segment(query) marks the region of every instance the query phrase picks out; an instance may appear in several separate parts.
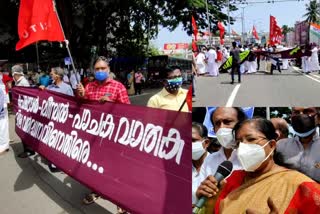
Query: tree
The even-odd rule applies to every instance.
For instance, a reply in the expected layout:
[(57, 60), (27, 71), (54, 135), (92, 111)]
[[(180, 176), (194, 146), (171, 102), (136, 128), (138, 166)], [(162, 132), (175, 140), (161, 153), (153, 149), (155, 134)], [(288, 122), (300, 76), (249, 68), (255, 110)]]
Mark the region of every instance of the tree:
[(287, 34), (292, 31), (293, 31), (293, 28), (288, 27), (287, 25), (283, 25), (282, 28), (282, 33), (284, 37), (284, 41), (287, 42)]
[[(70, 42), (70, 48), (76, 64), (89, 64), (91, 58), (98, 55), (104, 55), (109, 57), (118, 56), (146, 56), (148, 40), (155, 38), (158, 32), (158, 26), (162, 26), (170, 30), (174, 30), (177, 26), (182, 25), (187, 34), (191, 35), (191, 13), (195, 13), (200, 29), (206, 28), (206, 0), (179, 0), (175, 1), (149, 0), (145, 1), (141, 0), (133, 0), (129, 1), (119, 0), (92, 0), (88, 1), (84, 0), (76, 0), (70, 1), (56, 0), (57, 10), (67, 38)], [(8, 0), (6, 1), (0, 1), (0, 8), (2, 8), (0, 20), (0, 48), (5, 51), (0, 52), (0, 58), (5, 58), (19, 62), (36, 62), (35, 50), (35, 46), (31, 45), (17, 52), (15, 50), (15, 45), (18, 40), (17, 29), (17, 23), (19, 0)], [(67, 56), (66, 48), (61, 48), (60, 43), (39, 42), (40, 59), (44, 62), (52, 62), (56, 59), (57, 62), (61, 62), (61, 58)], [(214, 17), (211, 21), (211, 29), (213, 29), (218, 20), (227, 21), (227, 15), (221, 12), (227, 5), (227, 0), (208, 0), (209, 13)], [(232, 11), (236, 10), (235, 3), (240, 1), (231, 1), (230, 10)]]
[(303, 15), (307, 18), (306, 19), (305, 21), (314, 23), (318, 23), (319, 19), (319, 14), (320, 16), (319, 9), (319, 5), (316, 0), (312, 0), (311, 2), (310, 0), (310, 3), (305, 5), (306, 7), (306, 9), (307, 13)]

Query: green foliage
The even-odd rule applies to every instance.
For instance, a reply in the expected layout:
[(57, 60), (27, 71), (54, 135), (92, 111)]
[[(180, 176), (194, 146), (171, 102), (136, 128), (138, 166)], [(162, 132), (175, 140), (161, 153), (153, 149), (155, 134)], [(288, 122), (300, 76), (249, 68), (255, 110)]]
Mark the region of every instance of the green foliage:
[(311, 2), (310, 0), (310, 3), (305, 5), (306, 7), (306, 9), (307, 13), (303, 15), (305, 16), (303, 17), (306, 17), (306, 21), (309, 22), (315, 23), (319, 23), (319, 15), (320, 17), (319, 8), (319, 4), (316, 0), (312, 0)]
[[(146, 1), (140, 0), (132, 0), (128, 1), (122, 0), (76, 0), (70, 1), (56, 0), (57, 9), (66, 37), (70, 42), (70, 46), (71, 52), (77, 65), (89, 65), (92, 57), (99, 55), (103, 55), (108, 57), (117, 56), (146, 56), (148, 52), (148, 41), (156, 37), (158, 33), (158, 27), (161, 26), (173, 30), (181, 24), (188, 35), (192, 35), (191, 24), (191, 15), (193, 12), (200, 30), (206, 28), (206, 0), (178, 0), (174, 1), (150, 0)], [(8, 0), (6, 1), (0, 1), (1, 14), (0, 19), (0, 47), (2, 51), (0, 54), (0, 58), (6, 58), (11, 61), (22, 62), (36, 62), (35, 45), (30, 45), (17, 52), (15, 50), (15, 46), (18, 40), (17, 29), (19, 0)], [(39, 42), (39, 46), (40, 60), (45, 63), (50, 61), (51, 63), (60, 62), (62, 58), (67, 56), (66, 50), (58, 43)], [(216, 23), (220, 20), (226, 23), (227, 15), (221, 12), (227, 5), (227, 0), (208, 0), (209, 13), (213, 15), (211, 22), (211, 29), (216, 30)], [(241, 1), (231, 1), (230, 10), (232, 11), (236, 10), (235, 3)], [(149, 50), (150, 54), (156, 54), (154, 49)]]

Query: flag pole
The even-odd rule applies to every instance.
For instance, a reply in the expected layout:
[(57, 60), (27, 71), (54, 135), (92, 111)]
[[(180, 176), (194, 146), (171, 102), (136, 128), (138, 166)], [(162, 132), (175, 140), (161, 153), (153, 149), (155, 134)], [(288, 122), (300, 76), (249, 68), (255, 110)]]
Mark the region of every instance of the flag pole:
[(37, 64), (37, 69), (38, 73), (40, 69), (39, 62), (39, 57), (38, 46), (38, 42), (36, 42), (36, 50)]
[(77, 71), (76, 71), (73, 59), (71, 53), (69, 46), (69, 41), (66, 39), (64, 31), (60, 20), (59, 16), (57, 12), (55, 0), (52, 0), (53, 4), (53, 6), (55, 13), (56, 13), (59, 24), (62, 30), (63, 35), (65, 42), (68, 53), (69, 56), (71, 60), (72, 68), (74, 70), (76, 78), (78, 85), (80, 82), (80, 80), (78, 78)]

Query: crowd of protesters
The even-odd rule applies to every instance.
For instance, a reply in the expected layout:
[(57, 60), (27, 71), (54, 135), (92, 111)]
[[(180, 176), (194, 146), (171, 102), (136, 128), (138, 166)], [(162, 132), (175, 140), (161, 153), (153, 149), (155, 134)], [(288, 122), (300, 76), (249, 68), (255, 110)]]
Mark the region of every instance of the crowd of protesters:
[[(9, 123), (7, 106), (10, 102), (8, 93), (11, 88), (18, 86), (39, 88), (39, 90), (50, 90), (70, 96), (75, 96), (79, 99), (95, 100), (102, 103), (109, 102), (126, 104), (130, 105), (130, 100), (128, 95), (138, 94), (142, 94), (142, 86), (145, 79), (141, 69), (138, 69), (137, 72), (131, 71), (127, 76), (128, 81), (123, 84), (116, 80), (116, 75), (110, 71), (109, 63), (107, 58), (102, 56), (97, 58), (94, 64), (94, 72), (90, 72), (85, 76), (78, 72), (69, 72), (65, 69), (58, 67), (52, 67), (49, 72), (24, 72), (23, 65), (14, 65), (7, 74), (0, 73), (0, 86), (4, 89), (0, 91), (0, 132), (5, 134), (0, 136), (0, 154), (6, 154), (9, 150)], [(187, 90), (181, 88), (182, 84), (182, 75), (180, 67), (168, 67), (163, 72), (163, 87), (160, 92), (151, 97), (147, 105), (148, 107), (187, 112), (189, 111), (185, 101), (187, 93)], [(22, 142), (23, 152), (17, 156), (24, 159), (37, 153), (27, 146), (26, 142)], [(93, 203), (101, 197), (93, 192), (83, 198), (83, 203), (88, 205)], [(51, 172), (61, 172), (53, 163), (48, 162), (48, 166)], [(118, 207), (118, 213), (129, 213), (125, 210)], [(126, 88), (126, 84), (130, 84), (130, 86)]]

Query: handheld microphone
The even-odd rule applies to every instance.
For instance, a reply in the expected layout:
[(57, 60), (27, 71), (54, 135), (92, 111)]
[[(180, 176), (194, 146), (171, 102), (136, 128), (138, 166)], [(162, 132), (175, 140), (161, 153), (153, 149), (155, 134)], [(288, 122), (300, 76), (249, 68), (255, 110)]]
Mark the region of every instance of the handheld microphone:
[[(218, 184), (225, 178), (230, 175), (231, 171), (232, 173), (233, 166), (232, 162), (228, 161), (224, 161), (219, 165), (217, 170), (215, 174), (214, 175), (215, 179), (217, 180)], [(205, 196), (201, 196), (201, 197), (197, 203), (193, 210), (193, 214), (197, 214), (199, 210), (203, 207), (206, 202), (208, 198)]]

